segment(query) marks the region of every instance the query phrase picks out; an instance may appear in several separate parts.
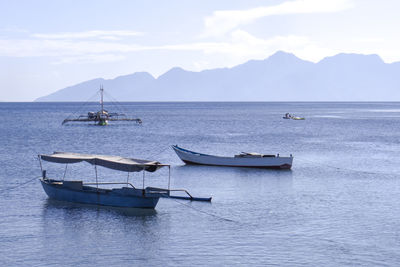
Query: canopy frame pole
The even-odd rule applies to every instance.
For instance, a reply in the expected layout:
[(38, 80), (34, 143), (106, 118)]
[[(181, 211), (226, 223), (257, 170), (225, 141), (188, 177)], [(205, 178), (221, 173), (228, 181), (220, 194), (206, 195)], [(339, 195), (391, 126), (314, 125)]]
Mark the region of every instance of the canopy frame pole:
[(130, 172), (128, 170), (127, 180), (126, 185), (127, 183), (127, 187), (129, 183), (129, 178)]
[(168, 168), (169, 172), (168, 183), (168, 193), (170, 190), (170, 184), (171, 172), (171, 168), (169, 164)]
[(43, 172), (43, 170), (42, 163), (40, 155), (38, 155), (39, 163), (42, 174)]
[(142, 189), (144, 189), (145, 179), (145, 167), (143, 167), (143, 176)]
[(62, 180), (63, 182), (64, 180), (66, 175), (68, 164), (67, 162), (66, 164), (64, 174)]
[(98, 179), (97, 170), (97, 166), (98, 165), (94, 164), (95, 168), (96, 183), (96, 187), (98, 191)]

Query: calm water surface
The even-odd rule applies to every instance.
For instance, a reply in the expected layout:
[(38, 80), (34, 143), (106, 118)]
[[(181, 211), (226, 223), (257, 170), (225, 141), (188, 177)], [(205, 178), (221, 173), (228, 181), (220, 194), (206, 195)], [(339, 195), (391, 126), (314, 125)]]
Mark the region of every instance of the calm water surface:
[[(1, 120), (0, 127), (1, 162), (0, 183), (0, 266), (127, 266), (131, 265), (152, 266), (186, 266), (197, 265), (220, 266), (245, 265), (313, 266), (399, 266), (400, 260), (400, 103), (124, 103), (118, 108), (129, 114), (135, 114), (143, 120), (143, 125), (116, 122), (104, 128), (86, 124), (61, 125), (62, 120), (70, 114), (97, 110), (97, 104), (61, 103), (0, 103)], [(212, 204), (161, 199), (155, 211), (122, 210), (56, 202), (48, 199), (37, 180), (15, 187), (41, 175), (36, 154), (54, 151), (111, 154), (155, 160), (172, 165), (172, 187), (188, 189), (195, 196), (213, 196)], [(173, 144), (209, 154), (230, 155), (243, 151), (295, 155), (293, 169), (286, 171), (198, 166), (185, 166), (168, 146)], [(67, 179), (83, 178), (94, 182), (95, 176), (92, 165), (82, 163), (68, 166)], [(146, 185), (167, 186), (168, 171), (162, 169), (156, 173), (147, 175)], [(125, 174), (99, 168), (100, 181), (126, 180)], [(64, 166), (44, 162), (49, 176), (56, 178), (63, 174)], [(287, 112), (307, 117), (305, 121), (282, 120), (282, 115)], [(134, 184), (141, 186), (141, 174), (129, 177)]]

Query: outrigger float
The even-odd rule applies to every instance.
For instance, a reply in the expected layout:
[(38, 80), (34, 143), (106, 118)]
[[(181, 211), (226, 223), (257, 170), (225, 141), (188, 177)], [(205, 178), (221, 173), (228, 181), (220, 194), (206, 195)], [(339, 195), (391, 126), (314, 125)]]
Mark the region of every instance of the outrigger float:
[[(162, 164), (156, 161), (152, 161), (115, 156), (83, 154), (63, 152), (54, 152), (53, 154), (47, 155), (43, 154), (38, 156), (42, 173), (41, 183), (45, 192), (50, 198), (62, 201), (108, 206), (130, 208), (143, 208), (154, 209), (160, 198), (172, 198), (196, 201), (211, 201), (211, 197), (205, 198), (193, 197), (186, 189), (170, 189), (170, 165), (166, 164)], [(68, 181), (64, 180), (68, 164), (78, 163), (81, 162), (88, 162), (95, 167), (96, 183), (85, 183), (81, 180)], [(152, 187), (144, 187), (145, 179), (145, 172), (154, 172), (163, 167), (168, 167), (169, 172), (167, 189)], [(98, 182), (97, 171), (97, 166), (101, 166), (110, 169), (127, 172), (128, 176), (127, 181), (115, 182)], [(51, 179), (46, 176), (46, 170), (43, 170), (42, 164), (42, 160), (55, 163), (66, 164), (65, 172), (62, 179)], [(138, 188), (129, 182), (129, 172), (143, 172), (143, 184), (142, 188)], [(120, 185), (123, 187), (109, 189), (98, 187), (111, 185)], [(171, 192), (180, 192), (187, 194), (185, 196), (171, 195)]]
[(101, 110), (97, 112), (90, 112), (89, 111), (87, 115), (81, 115), (77, 118), (72, 119), (68, 118), (63, 121), (62, 124), (63, 125), (69, 122), (89, 122), (93, 121), (94, 123), (98, 125), (103, 126), (107, 125), (109, 121), (133, 121), (140, 124), (143, 122), (140, 118), (128, 118), (125, 114), (121, 113), (114, 113), (116, 112), (111, 113), (104, 109), (104, 105), (103, 96), (104, 90), (102, 86), (100, 89), (101, 100), (100, 101), (101, 106)]

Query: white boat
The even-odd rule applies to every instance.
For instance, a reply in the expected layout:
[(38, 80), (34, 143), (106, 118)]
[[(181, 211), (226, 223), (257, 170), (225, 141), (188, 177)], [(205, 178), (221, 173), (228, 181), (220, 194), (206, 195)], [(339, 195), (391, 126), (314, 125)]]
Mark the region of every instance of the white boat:
[(293, 157), (291, 154), (289, 157), (282, 157), (278, 155), (268, 155), (256, 153), (249, 153), (243, 152), (233, 157), (228, 157), (209, 155), (191, 151), (180, 147), (176, 145), (172, 146), (172, 147), (180, 159), (187, 164), (211, 165), (216, 166), (246, 167), (262, 168), (283, 169), (289, 169), (292, 167)]

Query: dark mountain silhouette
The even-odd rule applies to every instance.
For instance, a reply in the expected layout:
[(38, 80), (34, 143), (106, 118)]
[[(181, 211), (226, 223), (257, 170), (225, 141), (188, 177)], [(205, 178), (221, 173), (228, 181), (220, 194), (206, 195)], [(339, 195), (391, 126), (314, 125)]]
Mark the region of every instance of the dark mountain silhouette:
[(35, 101), (86, 101), (103, 85), (106, 91), (119, 101), (387, 101), (400, 100), (400, 62), (388, 64), (383, 62), (379, 55), (340, 54), (325, 58), (317, 63), (302, 60), (291, 54), (280, 51), (263, 60), (251, 60), (243, 64), (230, 68), (223, 68), (192, 72), (176, 67), (156, 78), (145, 72), (140, 72), (107, 80), (100, 78), (88, 81), (62, 89), (46, 96), (40, 97)]

